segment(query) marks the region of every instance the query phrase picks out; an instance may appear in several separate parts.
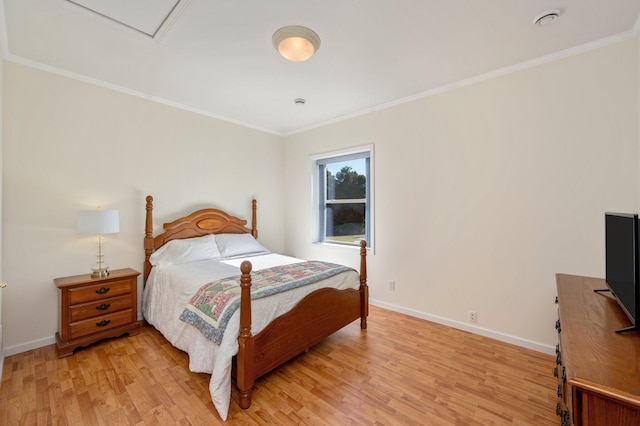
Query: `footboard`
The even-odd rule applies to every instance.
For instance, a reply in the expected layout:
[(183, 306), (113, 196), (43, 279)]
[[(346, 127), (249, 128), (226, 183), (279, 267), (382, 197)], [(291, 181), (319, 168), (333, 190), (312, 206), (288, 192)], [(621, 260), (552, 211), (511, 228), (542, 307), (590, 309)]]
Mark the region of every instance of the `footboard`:
[(251, 392), (256, 379), (284, 363), (360, 317), (361, 329), (366, 329), (368, 312), (368, 289), (366, 281), (366, 242), (361, 241), (361, 253), (360, 289), (339, 290), (331, 288), (322, 288), (311, 293), (301, 300), (292, 310), (277, 318), (255, 336), (251, 334), (251, 320), (250, 279), (251, 265), (248, 261), (242, 264), (240, 328), (240, 334), (238, 338), (239, 350), (232, 369), (240, 395), (240, 407), (245, 410), (251, 406)]
[(360, 317), (360, 290), (340, 290), (325, 288), (320, 289), (301, 300), (293, 310), (275, 320), (267, 327), (254, 337), (254, 364), (253, 373), (255, 378), (259, 377), (299, 354), (306, 351), (312, 346)]

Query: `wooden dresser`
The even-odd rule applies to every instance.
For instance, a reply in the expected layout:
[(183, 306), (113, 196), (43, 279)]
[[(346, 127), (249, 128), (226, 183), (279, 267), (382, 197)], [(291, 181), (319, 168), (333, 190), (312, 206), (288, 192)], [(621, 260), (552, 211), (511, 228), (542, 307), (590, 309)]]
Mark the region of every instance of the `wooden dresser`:
[(140, 273), (132, 269), (121, 269), (111, 271), (108, 277), (100, 278), (92, 278), (89, 274), (58, 278), (53, 281), (60, 291), (60, 315), (59, 330), (56, 334), (56, 344), (59, 358), (71, 355), (77, 347), (86, 346), (99, 340), (110, 337), (116, 337), (125, 333), (134, 334), (139, 332), (140, 325), (137, 318), (137, 278)]
[(616, 333), (616, 330), (629, 326), (630, 322), (609, 292), (595, 293), (594, 289), (605, 289), (606, 285), (604, 279), (558, 274), (556, 278), (558, 294), (557, 298), (559, 318), (556, 323), (559, 339), (557, 350), (557, 365), (554, 373), (558, 378), (558, 404), (556, 412), (560, 417), (562, 426), (574, 425), (640, 426), (640, 332)]

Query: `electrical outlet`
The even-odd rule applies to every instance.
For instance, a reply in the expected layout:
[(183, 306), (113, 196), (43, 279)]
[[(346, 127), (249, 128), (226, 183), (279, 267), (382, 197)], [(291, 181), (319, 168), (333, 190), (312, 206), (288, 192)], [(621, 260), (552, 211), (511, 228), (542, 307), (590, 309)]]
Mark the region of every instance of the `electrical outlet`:
[(389, 289), (391, 291), (395, 291), (395, 281), (389, 281), (389, 285), (388, 283)]
[(472, 311), (469, 311), (469, 321), (474, 323), (477, 322), (477, 313), (478, 312), (470, 310)]

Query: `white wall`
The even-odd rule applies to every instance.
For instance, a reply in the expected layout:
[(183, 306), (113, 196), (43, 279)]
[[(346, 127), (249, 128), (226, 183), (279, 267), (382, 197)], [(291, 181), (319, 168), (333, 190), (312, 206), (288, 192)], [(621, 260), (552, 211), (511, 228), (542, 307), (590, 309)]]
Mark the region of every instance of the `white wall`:
[[(558, 340), (553, 327), (556, 318), (554, 273), (560, 272), (594, 276), (604, 276), (604, 211), (638, 211), (638, 44), (636, 39), (610, 46), (288, 137), (285, 144), (286, 250), (298, 256), (348, 261), (357, 255), (312, 244), (311, 195), (312, 154), (371, 143), (375, 144), (375, 254), (369, 258), (369, 283), (373, 302), (466, 328), (469, 309), (478, 312), (477, 327), (546, 350)], [(396, 281), (396, 291), (388, 291), (388, 281)]]
[(57, 277), (87, 273), (96, 259), (94, 237), (75, 234), (76, 210), (97, 208), (120, 209), (121, 233), (107, 236), (105, 248), (107, 261), (113, 268), (130, 267), (142, 271), (145, 206), (145, 195), (152, 194), (155, 199), (155, 227), (201, 207), (218, 206), (240, 217), (250, 218), (252, 197), (258, 198), (258, 226), (262, 243), (276, 252), (283, 249), (282, 185), (283, 139), (279, 137), (9, 62), (5, 63), (4, 121), (4, 208), (3, 229), (4, 251), (4, 279), (12, 284), (4, 292), (3, 326), (7, 354), (52, 343), (58, 320), (57, 290), (52, 280)]

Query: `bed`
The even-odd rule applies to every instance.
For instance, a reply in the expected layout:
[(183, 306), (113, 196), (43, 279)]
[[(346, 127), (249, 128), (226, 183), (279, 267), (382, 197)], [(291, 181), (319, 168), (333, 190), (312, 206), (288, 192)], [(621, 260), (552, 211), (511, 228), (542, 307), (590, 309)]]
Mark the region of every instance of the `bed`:
[[(366, 241), (360, 241), (360, 272), (343, 266), (298, 259), (270, 252), (257, 242), (256, 201), (252, 201), (252, 228), (246, 228), (247, 221), (215, 208), (202, 209), (163, 225), (164, 232), (153, 236), (153, 197), (146, 196), (144, 287), (142, 309), (146, 321), (157, 329), (176, 347), (188, 353), (190, 371), (211, 374), (209, 389), (215, 407), (223, 420), (227, 418), (231, 394), (231, 383), (235, 382), (239, 396), (239, 407), (249, 409), (255, 380), (347, 325), (359, 319), (361, 329), (366, 329), (368, 312), (368, 289), (366, 279)], [(237, 309), (222, 310), (212, 300), (221, 294), (207, 291), (214, 288), (229, 291), (234, 296), (224, 296), (236, 303)], [(319, 268), (315, 280), (286, 281), (297, 274), (297, 269)], [(201, 318), (195, 300), (206, 300), (215, 312), (215, 318)], [(285, 289), (274, 294), (270, 285), (263, 285), (270, 277)], [(227, 321), (223, 331), (213, 327), (223, 316)], [(274, 277), (275, 270), (285, 270), (288, 278)], [(215, 241), (215, 250), (211, 248), (211, 241)], [(237, 285), (229, 285), (232, 279)]]

